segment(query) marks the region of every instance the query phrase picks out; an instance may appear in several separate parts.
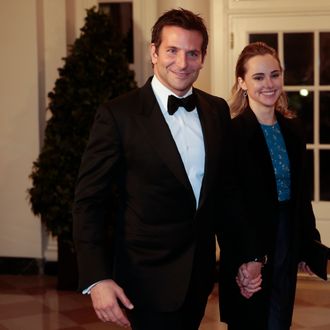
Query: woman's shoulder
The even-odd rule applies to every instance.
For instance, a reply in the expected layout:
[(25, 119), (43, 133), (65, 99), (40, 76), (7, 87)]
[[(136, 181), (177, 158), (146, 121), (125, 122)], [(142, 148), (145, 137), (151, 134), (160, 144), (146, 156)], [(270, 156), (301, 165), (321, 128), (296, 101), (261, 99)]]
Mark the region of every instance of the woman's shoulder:
[(232, 121), (234, 127), (245, 127), (250, 128), (258, 126), (258, 121), (253, 111), (248, 108), (233, 118)]
[(277, 119), (281, 126), (287, 127), (290, 131), (296, 135), (303, 136), (304, 134), (304, 125), (300, 117), (298, 116), (291, 117), (285, 116), (282, 114), (277, 114)]

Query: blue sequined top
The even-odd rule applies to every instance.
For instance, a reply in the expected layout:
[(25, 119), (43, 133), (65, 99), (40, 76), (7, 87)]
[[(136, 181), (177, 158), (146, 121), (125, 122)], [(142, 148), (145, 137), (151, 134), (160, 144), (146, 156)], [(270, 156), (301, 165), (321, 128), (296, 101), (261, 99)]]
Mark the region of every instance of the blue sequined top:
[(278, 122), (273, 125), (268, 125), (260, 124), (264, 134), (266, 141), (271, 157), (275, 175), (278, 195), (278, 200), (281, 201), (289, 200), (291, 196), (291, 189), (290, 164), (284, 140)]

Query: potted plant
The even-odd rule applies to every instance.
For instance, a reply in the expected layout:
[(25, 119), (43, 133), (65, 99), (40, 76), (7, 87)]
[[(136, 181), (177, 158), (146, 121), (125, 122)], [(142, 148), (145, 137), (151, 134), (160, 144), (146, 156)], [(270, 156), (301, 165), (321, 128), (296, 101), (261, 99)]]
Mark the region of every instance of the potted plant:
[[(75, 184), (80, 164), (81, 157), (86, 145), (96, 109), (103, 102), (135, 88), (134, 73), (130, 70), (122, 37), (116, 32), (109, 15), (100, 12), (94, 8), (87, 10), (87, 15), (79, 38), (74, 42), (69, 55), (64, 59), (64, 66), (59, 69), (59, 77), (55, 83), (54, 89), (48, 94), (49, 100), (48, 110), (52, 114), (46, 125), (44, 143), (37, 159), (34, 163), (30, 177), (32, 181), (32, 186), (28, 191), (32, 212), (39, 217), (49, 233), (58, 238), (58, 289), (70, 289), (75, 288), (76, 282), (75, 270), (66, 272), (67, 265), (61, 266), (62, 259), (68, 257), (68, 252), (74, 253), (72, 240), (72, 208)], [(67, 263), (75, 265), (74, 254)], [(63, 247), (66, 252), (62, 253)]]

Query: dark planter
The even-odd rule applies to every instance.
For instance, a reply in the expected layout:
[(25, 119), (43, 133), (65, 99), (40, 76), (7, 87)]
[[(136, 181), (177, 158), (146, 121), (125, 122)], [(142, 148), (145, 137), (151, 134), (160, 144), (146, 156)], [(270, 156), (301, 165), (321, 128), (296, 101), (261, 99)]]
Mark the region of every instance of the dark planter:
[(76, 254), (73, 247), (73, 243), (64, 238), (58, 237), (57, 242), (58, 240), (58, 254), (57, 277), (57, 290), (77, 290), (78, 286), (78, 274)]

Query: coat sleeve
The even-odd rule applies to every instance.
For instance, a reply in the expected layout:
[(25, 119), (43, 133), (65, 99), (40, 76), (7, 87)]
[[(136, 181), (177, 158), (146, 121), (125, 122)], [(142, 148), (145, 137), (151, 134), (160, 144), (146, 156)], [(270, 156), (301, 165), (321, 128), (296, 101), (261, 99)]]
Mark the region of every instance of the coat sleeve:
[(219, 178), (219, 193), (217, 198), (219, 202), (220, 208), (218, 208), (220, 221), (217, 230), (217, 237), (220, 247), (221, 253), (221, 257), (231, 259), (233, 265), (237, 266), (265, 255), (265, 251), (263, 251), (258, 239), (258, 228), (254, 227), (254, 222), (249, 222), (242, 198), (242, 194), (237, 177), (238, 170), (237, 167), (243, 164), (238, 164), (236, 144), (234, 140), (231, 120), (228, 111), (224, 112), (223, 125), (224, 134), (222, 150), (221, 174)]
[(120, 143), (118, 131), (113, 117), (108, 107), (102, 105), (97, 111), (87, 147), (83, 155), (78, 177), (75, 193), (73, 211), (73, 233), (75, 246), (77, 255), (79, 278), (79, 290), (85, 289), (92, 284), (96, 282), (111, 277), (111, 248), (112, 243), (108, 243), (111, 230), (109, 226), (111, 206), (114, 202), (112, 193), (113, 179), (120, 160)]
[(302, 247), (302, 253), (301, 257), (305, 261), (307, 250), (313, 240), (321, 241), (320, 234), (316, 227), (316, 221), (311, 202), (312, 197), (311, 192), (311, 188), (309, 184), (308, 175), (309, 172), (307, 166), (307, 155), (306, 144), (304, 140), (303, 136), (301, 136), (301, 156), (302, 154), (301, 167), (302, 165), (301, 173), (299, 193), (300, 197), (299, 205), (301, 205), (300, 219), (302, 228), (302, 236), (300, 239)]

